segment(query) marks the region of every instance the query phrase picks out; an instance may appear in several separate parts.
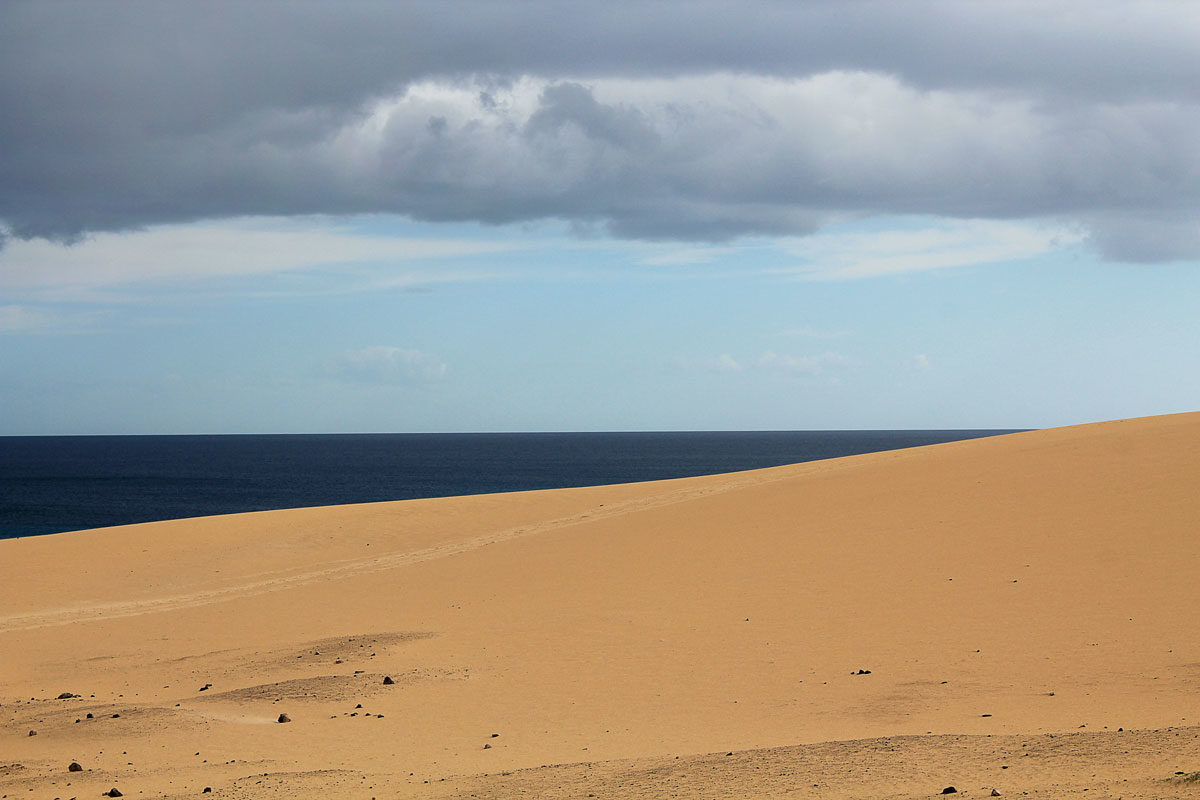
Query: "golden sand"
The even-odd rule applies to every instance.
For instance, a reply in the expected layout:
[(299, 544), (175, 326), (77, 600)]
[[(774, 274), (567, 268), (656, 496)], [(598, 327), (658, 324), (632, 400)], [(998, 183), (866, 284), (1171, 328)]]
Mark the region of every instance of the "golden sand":
[(96, 797), (114, 787), (127, 796), (285, 797), (316, 792), (339, 797), (930, 797), (953, 785), (962, 796), (1200, 797), (1200, 659), (1200, 414), (1182, 414), (1039, 431), (734, 474), (639, 484), (232, 515), (0, 541), (0, 794), (10, 797)]

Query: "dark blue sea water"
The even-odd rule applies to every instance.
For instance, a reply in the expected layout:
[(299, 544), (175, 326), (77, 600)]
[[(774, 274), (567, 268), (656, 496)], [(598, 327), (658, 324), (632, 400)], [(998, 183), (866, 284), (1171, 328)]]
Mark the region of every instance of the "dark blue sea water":
[(1004, 430), (915, 431), (422, 434), (0, 437), (0, 539), (157, 520), (272, 509), (630, 482), (728, 472), (993, 435)]

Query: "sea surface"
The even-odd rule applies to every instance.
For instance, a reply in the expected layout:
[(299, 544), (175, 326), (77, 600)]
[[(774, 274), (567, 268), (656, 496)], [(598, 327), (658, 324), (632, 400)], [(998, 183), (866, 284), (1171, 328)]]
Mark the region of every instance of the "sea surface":
[(230, 435), (0, 437), (0, 538), (11, 538), (158, 520), (274, 509), (632, 482), (738, 471), (999, 434), (997, 430), (432, 434)]

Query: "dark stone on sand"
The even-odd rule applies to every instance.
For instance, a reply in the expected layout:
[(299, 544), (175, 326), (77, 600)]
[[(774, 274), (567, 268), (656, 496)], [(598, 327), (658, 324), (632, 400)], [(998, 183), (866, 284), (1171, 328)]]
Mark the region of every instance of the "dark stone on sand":
[(211, 688), (212, 687), (212, 683), (207, 683), (203, 686), (197, 691), (205, 691)]
[(117, 713), (113, 713), (115, 714), (112, 714), (112, 718), (119, 718), (121, 714)]
[(483, 745), (483, 749), (492, 749), (492, 745), (490, 743), (486, 743)]
[(363, 708), (362, 704), (360, 703), (358, 704), (356, 704), (355, 709), (359, 709)]
[(77, 762), (71, 762), (68, 767), (69, 772), (78, 772), (83, 770), (82, 765)]
[(997, 797), (1001, 796), (998, 790), (994, 788), (990, 791), (990, 796), (995, 797)]
[(497, 738), (501, 735), (498, 733), (492, 733), (491, 736), (491, 738)]
[(212, 792), (212, 788), (207, 786), (203, 789), (202, 793), (210, 793)]
[(394, 685), (395, 681), (389, 676), (385, 676), (382, 681), (384, 685)]
[(942, 790), (941, 794), (952, 794), (957, 793), (957, 789), (953, 786), (948, 786)]
[(288, 723), (292, 721), (290, 717), (286, 713), (282, 713), (278, 716), (277, 721), (279, 723)]
[(86, 714), (86, 718), (89, 719), (93, 719), (94, 717), (93, 713), (89, 712)]
[(120, 797), (124, 794), (117, 789), (118, 788), (113, 787), (108, 792), (104, 793), (105, 796), (114, 797)]
[(868, 670), (860, 669), (856, 672), (851, 674), (860, 675), (866, 675), (871, 674), (871, 670)]
[(28, 732), (28, 736), (32, 737), (37, 735), (37, 731), (32, 729)]
[(63, 692), (58, 695), (56, 699), (71, 699), (80, 697), (80, 695), (69, 692)]

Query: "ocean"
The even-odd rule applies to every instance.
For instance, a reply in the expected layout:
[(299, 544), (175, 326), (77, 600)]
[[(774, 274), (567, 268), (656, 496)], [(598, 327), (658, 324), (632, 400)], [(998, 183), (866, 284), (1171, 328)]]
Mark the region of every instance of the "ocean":
[(0, 437), (0, 539), (169, 519), (275, 509), (644, 481), (737, 471), (1007, 433), (996, 430), (877, 431), (431, 434), (230, 435)]

